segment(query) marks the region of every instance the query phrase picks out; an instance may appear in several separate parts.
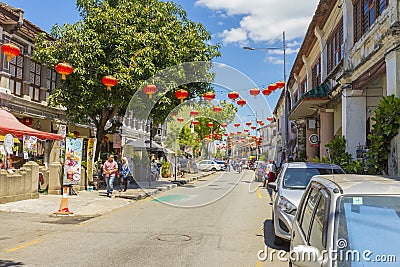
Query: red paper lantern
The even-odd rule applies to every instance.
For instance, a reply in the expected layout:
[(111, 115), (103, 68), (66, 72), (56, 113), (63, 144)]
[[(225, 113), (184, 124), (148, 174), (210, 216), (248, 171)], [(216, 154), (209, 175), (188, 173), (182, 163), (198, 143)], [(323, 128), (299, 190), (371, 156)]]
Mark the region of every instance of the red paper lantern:
[(275, 83), (277, 87), (277, 88), (282, 89), (280, 88), (284, 88), (285, 84), (285, 82), (281, 81), (279, 81)]
[(233, 101), (234, 101), (239, 97), (239, 93), (236, 92), (236, 91), (232, 91), (228, 93), (228, 98), (232, 100)]
[(109, 75), (102, 77), (102, 83), (106, 86), (108, 91), (111, 91), (111, 87), (116, 86), (117, 84), (117, 79), (114, 77), (110, 75)]
[(171, 117), (175, 117), (177, 115), (175, 113), (171, 113)]
[(244, 132), (247, 133), (250, 131), (248, 129), (244, 129)]
[(200, 124), (200, 122), (196, 120), (192, 121), (192, 124), (195, 125), (195, 126)]
[(275, 120), (274, 119), (273, 117), (267, 117), (267, 120), (271, 122)]
[(237, 101), (237, 104), (242, 107), (246, 104), (246, 100), (242, 99), (241, 99)]
[(264, 126), (264, 122), (260, 122), (260, 126)]
[(143, 92), (148, 95), (149, 99), (151, 99), (153, 94), (157, 91), (157, 89), (155, 85), (148, 85), (143, 88)]
[(240, 123), (236, 123), (235, 122), (234, 127), (238, 128), (240, 125)]
[(255, 126), (251, 126), (251, 129), (254, 130), (258, 127)]
[(4, 43), (1, 48), (2, 52), (6, 55), (8, 63), (9, 62), (10, 62), (13, 57), (16, 57), (20, 55), (20, 50), (15, 44), (11, 43)]
[(203, 96), (204, 100), (208, 101), (212, 101), (215, 97), (215, 94), (212, 92), (206, 92)]
[(232, 132), (229, 134), (232, 136), (236, 135)]
[(260, 124), (263, 122), (261, 120), (257, 120), (257, 123)]
[(274, 84), (270, 84), (268, 87), (268, 88), (270, 91), (271, 92), (275, 91), (278, 87), (277, 86), (275, 83)]
[(223, 123), (222, 122), (221, 127), (226, 128), (227, 126), (227, 124), (226, 123)]
[(63, 62), (64, 63), (58, 63), (56, 66), (56, 71), (60, 74), (62, 75), (62, 80), (65, 80), (67, 75), (71, 74), (73, 71), (73, 69), (71, 65), (67, 63)]
[(188, 96), (188, 91), (187, 91), (183, 89), (178, 89), (180, 90), (177, 90), (175, 94), (177, 99), (179, 99), (182, 104), (183, 100), (187, 98)]
[(237, 134), (240, 135), (243, 133), (240, 131), (238, 131)]
[(250, 122), (246, 122), (247, 127), (248, 126), (251, 126), (252, 123)]
[(228, 133), (224, 133), (224, 136), (229, 136), (229, 134)]
[(256, 97), (260, 92), (261, 91), (257, 88), (253, 88), (251, 89), (250, 90), (250, 95), (253, 95), (254, 97), (255, 99)]
[(190, 112), (190, 116), (194, 117), (198, 116), (199, 112), (196, 110), (191, 110)]
[(179, 118), (178, 116), (177, 121), (181, 123), (182, 122), (184, 121), (184, 118), (180, 117)]
[(222, 107), (220, 106), (215, 106), (214, 108), (213, 106), (213, 110), (216, 114), (217, 113), (222, 111)]
[(262, 92), (263, 94), (267, 96), (271, 94), (272, 91), (268, 88), (265, 88)]
[(210, 122), (206, 125), (211, 128), (212, 127), (215, 125), (211, 122)]

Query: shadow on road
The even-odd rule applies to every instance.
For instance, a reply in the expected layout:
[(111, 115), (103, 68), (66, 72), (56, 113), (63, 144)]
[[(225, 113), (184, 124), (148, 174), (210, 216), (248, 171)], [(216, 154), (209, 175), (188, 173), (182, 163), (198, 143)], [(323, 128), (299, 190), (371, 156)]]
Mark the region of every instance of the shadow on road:
[(288, 252), (289, 250), (289, 243), (285, 242), (284, 243), (283, 245), (275, 245), (273, 241), (274, 239), (274, 233), (272, 220), (265, 220), (264, 223), (264, 242), (267, 247), (278, 250), (284, 250)]
[(12, 267), (19, 266), (23, 266), (26, 265), (21, 262), (17, 262), (6, 260), (0, 260), (0, 267), (7, 267), (14, 266)]

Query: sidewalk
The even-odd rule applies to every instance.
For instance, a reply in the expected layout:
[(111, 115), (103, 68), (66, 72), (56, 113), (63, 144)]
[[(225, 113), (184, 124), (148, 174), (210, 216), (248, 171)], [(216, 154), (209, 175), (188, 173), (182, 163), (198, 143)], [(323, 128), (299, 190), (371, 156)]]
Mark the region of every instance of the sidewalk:
[[(68, 206), (71, 212), (79, 216), (97, 216), (106, 214), (111, 211), (122, 207), (128, 205), (136, 200), (143, 199), (161, 192), (173, 189), (178, 185), (171, 182), (175, 179), (171, 178), (157, 181), (150, 184), (146, 182), (135, 185), (130, 185), (126, 192), (118, 192), (118, 190), (114, 190), (112, 199), (106, 197), (106, 190), (92, 191), (80, 191), (74, 196), (69, 196), (68, 201)], [(51, 215), (59, 209), (62, 197), (59, 195), (40, 195), (39, 199), (32, 199), (0, 204), (0, 212), (19, 212)], [(186, 174), (184, 178), (179, 178), (180, 184), (185, 184), (212, 174), (215, 172), (201, 172), (196, 174)]]

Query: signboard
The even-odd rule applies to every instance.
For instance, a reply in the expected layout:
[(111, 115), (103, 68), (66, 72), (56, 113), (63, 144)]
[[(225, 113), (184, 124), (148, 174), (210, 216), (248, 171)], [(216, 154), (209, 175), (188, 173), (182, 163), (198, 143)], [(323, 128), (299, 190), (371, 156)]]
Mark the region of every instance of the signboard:
[(114, 133), (113, 136), (113, 148), (116, 149), (120, 149), (121, 147), (121, 135), (117, 133)]
[(319, 145), (319, 136), (316, 134), (311, 134), (309, 137), (310, 144), (312, 144), (309, 146), (314, 147), (318, 147)]
[(88, 142), (87, 153), (87, 168), (86, 172), (87, 172), (88, 181), (93, 181), (93, 170), (94, 158), (96, 147), (96, 138), (89, 138)]
[(37, 137), (33, 136), (24, 135), (23, 138), (23, 149), (24, 155), (27, 154), (36, 154), (37, 152)]
[(81, 176), (81, 164), (82, 158), (83, 138), (66, 138), (66, 149), (64, 165), (64, 171), (63, 184), (66, 185), (80, 184)]
[(12, 147), (13, 149), (14, 141), (14, 137), (10, 134), (6, 134), (4, 140), (4, 146), (5, 150), (7, 153), (8, 154), (12, 154), (13, 152)]

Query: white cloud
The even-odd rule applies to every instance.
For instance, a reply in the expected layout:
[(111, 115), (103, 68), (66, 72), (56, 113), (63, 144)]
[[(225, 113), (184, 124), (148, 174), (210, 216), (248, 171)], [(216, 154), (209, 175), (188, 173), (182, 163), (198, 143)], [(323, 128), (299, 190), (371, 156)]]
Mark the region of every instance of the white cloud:
[(247, 39), (247, 32), (244, 30), (240, 28), (232, 28), (228, 30), (225, 30), (218, 36), (222, 38), (224, 43), (245, 43)]
[(288, 40), (292, 40), (296, 38), (303, 37), (314, 13), (319, 0), (308, 0), (304, 1), (294, 0), (206, 0), (197, 0), (196, 5), (210, 9), (215, 11), (219, 14), (225, 14), (229, 16), (243, 16), (238, 27), (224, 30), (221, 35), (224, 43), (245, 42), (250, 40), (255, 41), (268, 41), (281, 36), (284, 30)]

